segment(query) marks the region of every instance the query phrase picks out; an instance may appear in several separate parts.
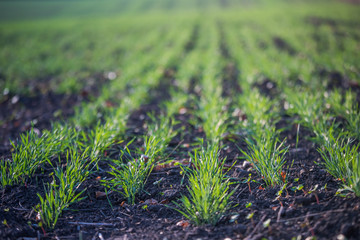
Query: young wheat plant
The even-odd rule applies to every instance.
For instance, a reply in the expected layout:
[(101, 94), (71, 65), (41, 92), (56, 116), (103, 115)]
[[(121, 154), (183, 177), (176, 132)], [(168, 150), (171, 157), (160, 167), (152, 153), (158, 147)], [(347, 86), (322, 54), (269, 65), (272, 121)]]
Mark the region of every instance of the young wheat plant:
[(190, 195), (189, 197), (183, 196), (181, 200), (181, 204), (175, 203), (179, 208), (175, 209), (185, 217), (197, 225), (211, 224), (214, 225), (225, 215), (226, 211), (232, 207), (231, 205), (230, 198), (236, 190), (230, 191), (229, 187), (231, 183), (229, 179), (223, 174), (223, 166), (225, 159), (221, 160), (219, 158), (219, 150), (217, 145), (211, 145), (207, 149), (195, 150), (194, 154), (191, 158), (194, 168), (187, 167), (186, 169), (189, 179), (189, 183), (188, 190)]
[(69, 150), (66, 157), (67, 161), (65, 171), (62, 166), (58, 166), (54, 173), (56, 179), (54, 179), (52, 183), (48, 184), (44, 187), (45, 196), (44, 197), (39, 194), (37, 194), (40, 200), (40, 204), (34, 208), (38, 214), (38, 218), (47, 228), (52, 229), (54, 228), (62, 212), (72, 204), (82, 200), (85, 197), (80, 197), (85, 190), (76, 193), (82, 183), (87, 177), (89, 174), (89, 168), (92, 162), (87, 157), (88, 147), (83, 154), (79, 154), (76, 149)]
[(284, 147), (284, 141), (281, 142), (276, 135), (274, 135), (272, 131), (268, 130), (263, 130), (267, 133), (262, 137), (255, 140), (250, 138), (246, 139), (248, 146), (248, 152), (241, 150), (244, 155), (245, 159), (252, 163), (259, 175), (261, 175), (267, 186), (271, 186), (282, 185), (286, 183), (286, 176), (287, 174), (284, 169), (284, 166), (286, 162), (285, 155), (288, 151), (288, 147)]

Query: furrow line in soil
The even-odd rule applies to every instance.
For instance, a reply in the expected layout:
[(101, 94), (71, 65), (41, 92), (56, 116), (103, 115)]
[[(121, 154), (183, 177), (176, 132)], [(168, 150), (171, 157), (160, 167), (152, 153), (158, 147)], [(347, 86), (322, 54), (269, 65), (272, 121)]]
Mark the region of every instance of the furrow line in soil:
[[(65, 121), (74, 115), (74, 109), (82, 103), (91, 101), (91, 98), (96, 97), (97, 93), (97, 89), (93, 87), (89, 89), (84, 89), (80, 94), (59, 94), (52, 92), (42, 93), (39, 91), (35, 96), (15, 95), (8, 95), (1, 100), (0, 107), (0, 120), (2, 123), (0, 130), (0, 155), (8, 153), (10, 145), (10, 140), (14, 141), (18, 138), (20, 134), (29, 131), (32, 127), (36, 128), (39, 133), (45, 129), (50, 129), (52, 121)], [(98, 86), (105, 84), (100, 81)], [(97, 76), (96, 79), (102, 79)]]
[(237, 64), (234, 58), (230, 52), (227, 45), (226, 38), (224, 32), (224, 23), (222, 22), (218, 22), (218, 29), (220, 37), (220, 52), (225, 61), (225, 65), (222, 71), (222, 96), (224, 97), (226, 96), (231, 98), (233, 96), (237, 96), (235, 95), (241, 94), (241, 89), (238, 82), (238, 77), (240, 73), (238, 67), (237, 69)]

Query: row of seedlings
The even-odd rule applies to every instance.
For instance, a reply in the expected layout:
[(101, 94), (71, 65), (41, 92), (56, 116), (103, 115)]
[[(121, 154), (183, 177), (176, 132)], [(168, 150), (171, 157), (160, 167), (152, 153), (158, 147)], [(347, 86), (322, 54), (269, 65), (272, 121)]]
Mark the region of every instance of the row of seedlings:
[[(219, 35), (216, 30), (215, 25), (212, 18), (210, 23), (203, 22), (201, 26), (201, 30), (199, 39), (204, 42), (199, 42), (200, 50), (205, 50), (203, 60), (203, 69), (201, 77), (201, 95), (198, 101), (198, 107), (197, 116), (202, 120), (202, 127), (205, 133), (207, 142), (200, 140), (200, 147), (193, 152), (190, 156), (191, 160), (191, 166), (184, 169), (187, 174), (189, 186), (188, 185), (189, 196), (183, 196), (177, 210), (193, 223), (197, 225), (210, 224), (214, 225), (223, 217), (225, 213), (232, 205), (230, 199), (234, 192), (230, 190), (230, 180), (226, 175), (224, 165), (225, 159), (220, 159), (219, 152), (221, 138), (227, 127), (227, 122), (228, 116), (226, 110), (227, 100), (221, 97), (222, 90), (219, 86), (219, 80), (222, 69), (221, 59), (219, 50), (220, 42)], [(201, 36), (208, 36), (205, 38)]]
[[(152, 123), (149, 123), (147, 127), (147, 133), (144, 137), (144, 144), (142, 147), (138, 148), (136, 152), (139, 157), (137, 158), (130, 156), (132, 155), (128, 148), (125, 149), (119, 159), (113, 160), (112, 169), (109, 173), (113, 178), (104, 180), (103, 184), (112, 191), (120, 193), (127, 201), (131, 205), (135, 204), (137, 195), (142, 192), (147, 180), (147, 179), (153, 168), (159, 162), (170, 141), (177, 133), (173, 128), (175, 123), (174, 118), (176, 111), (185, 101), (187, 99), (185, 95), (177, 94), (174, 90), (171, 94), (172, 100), (165, 103), (165, 112), (161, 113), (159, 119), (157, 119), (153, 116), (151, 117)], [(190, 31), (184, 29), (182, 36), (173, 47), (169, 54), (165, 55), (161, 60), (160, 68), (157, 70), (162, 70), (161, 73), (166, 69), (176, 64), (182, 59), (177, 57), (182, 55), (183, 47), (190, 36)], [(149, 82), (150, 86), (155, 86), (159, 81), (155, 82)], [(143, 84), (137, 88), (141, 88), (145, 85)], [(160, 81), (160, 75), (156, 77)]]
[(315, 136), (313, 140), (319, 146), (318, 151), (323, 158), (323, 162), (317, 163), (324, 166), (329, 173), (341, 182), (342, 188), (339, 190), (349, 190), (359, 197), (360, 195), (360, 168), (359, 137), (360, 111), (356, 101), (355, 95), (349, 91), (343, 96), (335, 91), (329, 95), (324, 91), (315, 93), (310, 91), (305, 91), (296, 93), (289, 89), (285, 93), (289, 106), (288, 113), (299, 117), (299, 123), (313, 132)]
[(347, 9), (340, 9), (335, 10), (337, 11), (336, 17), (333, 17), (330, 21), (326, 21), (314, 13), (314, 15), (310, 17), (308, 15), (302, 14), (293, 20), (296, 24), (287, 24), (282, 21), (282, 27), (277, 29), (271, 28), (267, 28), (273, 30), (270, 34), (281, 37), (286, 43), (290, 43), (297, 49), (301, 49), (301, 55), (310, 61), (315, 62), (318, 67), (329, 72), (335, 71), (351, 78), (357, 78), (359, 71), (358, 66), (357, 68), (358, 56), (354, 52), (358, 47), (358, 41), (352, 36), (356, 31), (351, 23), (352, 13)]
[(255, 59), (251, 59), (251, 64), (248, 63), (250, 57), (244, 52), (243, 47), (239, 44), (238, 35), (229, 27), (224, 29), (228, 45), (234, 54), (236, 60), (239, 67), (243, 73), (239, 83), (243, 91), (238, 100), (238, 105), (241, 112), (240, 118), (243, 119), (240, 130), (246, 137), (246, 142), (248, 146), (247, 151), (242, 151), (246, 160), (250, 162), (264, 181), (265, 185), (273, 187), (286, 185), (288, 177), (288, 171), (285, 167), (286, 163), (285, 155), (289, 148), (285, 146), (285, 140), (281, 141), (280, 136), (281, 129), (276, 129), (276, 124), (279, 120), (279, 107), (276, 101), (261, 95), (257, 89), (252, 89), (252, 84), (254, 75), (250, 75), (256, 65)]
[[(317, 9), (310, 18), (307, 14), (293, 14), (291, 21), (283, 21), (274, 18), (261, 22), (257, 18), (252, 21), (263, 31), (259, 32), (251, 31), (246, 37), (252, 36), (252, 42), (258, 43), (258, 47), (254, 49), (256, 58), (260, 58), (262, 68), (271, 79), (279, 81), (285, 86), (290, 82), (297, 85), (304, 84), (311, 86), (315, 89), (323, 85), (329, 88), (339, 87), (345, 88), (352, 84), (356, 85), (356, 81), (359, 71), (356, 65), (358, 61), (358, 57), (355, 53), (358, 46), (356, 40), (352, 37), (353, 31), (350, 22), (351, 14), (343, 9), (339, 9), (339, 15), (330, 21), (326, 21), (317, 15)], [(321, 34), (328, 44), (319, 43), (317, 35)], [(318, 52), (317, 45), (329, 45), (323, 50)], [(276, 24), (279, 28), (270, 28), (271, 24)], [(308, 13), (314, 10), (308, 9)], [(353, 78), (354, 81), (348, 81)], [(329, 82), (322, 80), (329, 80)]]

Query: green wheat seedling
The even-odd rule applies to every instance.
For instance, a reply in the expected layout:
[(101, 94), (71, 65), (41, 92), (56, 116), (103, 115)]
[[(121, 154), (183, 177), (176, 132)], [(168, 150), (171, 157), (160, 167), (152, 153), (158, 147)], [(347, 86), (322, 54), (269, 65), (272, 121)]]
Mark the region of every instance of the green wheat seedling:
[[(327, 106), (334, 115), (343, 117), (348, 122), (346, 127), (349, 132), (339, 128), (336, 122), (329, 122), (331, 114), (327, 114), (323, 113), (324, 107), (324, 100), (320, 94), (317, 95), (306, 92), (295, 94), (288, 94), (288, 99), (293, 111), (300, 116), (300, 122), (310, 129), (315, 133), (316, 137), (314, 141), (321, 146), (318, 150), (324, 160), (322, 164), (330, 174), (341, 181), (344, 188), (353, 192), (359, 197), (359, 175), (358, 160), (359, 156), (358, 151), (359, 145), (352, 146), (353, 141), (351, 137), (358, 138), (359, 132), (359, 126), (360, 120), (358, 107), (354, 102), (354, 96), (350, 91), (345, 94), (344, 100), (338, 91), (334, 91), (326, 101)], [(311, 117), (314, 119), (310, 121)]]
[(346, 124), (345, 128), (351, 133), (352, 137), (356, 138), (360, 141), (360, 110), (358, 105), (356, 101), (356, 96), (352, 91), (347, 91), (344, 97), (339, 91), (335, 91), (328, 97), (327, 102), (335, 117), (341, 117), (346, 120)]
[(189, 197), (183, 196), (181, 200), (181, 204), (175, 203), (179, 208), (175, 209), (192, 222), (197, 225), (211, 224), (214, 225), (224, 216), (227, 210), (231, 208), (231, 203), (230, 198), (236, 190), (230, 191), (229, 187), (231, 183), (227, 177), (223, 174), (223, 166), (225, 159), (221, 160), (219, 158), (219, 150), (217, 145), (211, 145), (207, 149), (195, 150), (194, 154), (191, 158), (194, 168), (187, 167), (186, 169), (189, 179), (189, 186), (187, 187), (190, 195)]
[(49, 160), (52, 150), (55, 146), (54, 147), (55, 143), (52, 144), (48, 142), (46, 136), (39, 137), (32, 128), (29, 132), (20, 135), (20, 140), (18, 144), (11, 142), (14, 149), (14, 153), (12, 155), (12, 160), (5, 160), (1, 161), (0, 165), (1, 171), (1, 185), (3, 186), (16, 184), (20, 182), (24, 183), (28, 177), (31, 177), (38, 167), (40, 165), (45, 162)]
[(324, 141), (322, 147), (318, 148), (318, 151), (321, 155), (324, 160), (323, 164), (328, 172), (337, 179), (342, 181), (343, 189), (348, 190), (354, 192), (356, 196), (360, 197), (360, 155), (358, 151), (360, 144), (353, 145), (353, 140), (349, 138), (350, 133), (345, 132), (336, 137), (333, 134), (334, 130), (330, 129), (323, 137)]
[(360, 154), (357, 150), (358, 150), (360, 144), (359, 143), (356, 147), (352, 147), (356, 150), (356, 152), (351, 150), (352, 154), (354, 154), (350, 157), (350, 161), (346, 171), (347, 181), (344, 185), (344, 189), (347, 190), (354, 192), (357, 197), (360, 197)]
[(53, 145), (52, 146), (52, 155), (54, 156), (58, 156), (63, 153), (64, 153), (68, 150), (77, 146), (78, 145), (78, 141), (79, 133), (76, 129), (68, 124), (64, 124), (62, 125), (58, 123), (55, 123), (52, 127), (52, 131), (46, 130), (44, 130), (42, 136), (47, 138), (47, 144)]
[(256, 91), (246, 91), (239, 99), (239, 103), (246, 115), (246, 120), (242, 122), (243, 127), (248, 134), (246, 141), (249, 149), (246, 151), (241, 150), (245, 159), (252, 163), (255, 169), (265, 182), (266, 186), (274, 186), (286, 184), (287, 178), (287, 173), (283, 168), (286, 163), (285, 156), (288, 150), (288, 147), (284, 147), (285, 141), (280, 141), (278, 136), (281, 130), (276, 129), (275, 125), (279, 119), (279, 115), (275, 100), (271, 100), (267, 97), (262, 96), (259, 91), (255, 90)]
[(318, 148), (318, 151), (321, 155), (324, 160), (323, 164), (328, 172), (337, 179), (340, 179), (345, 185), (350, 173), (354, 163), (356, 162), (356, 158), (358, 158), (358, 152), (359, 144), (351, 147), (353, 140), (345, 136), (348, 134), (346, 132), (336, 137), (333, 134), (334, 130), (330, 129), (327, 134), (324, 134), (322, 147)]
[[(168, 118), (164, 117), (160, 119), (160, 123), (149, 125), (149, 136), (144, 137), (144, 151), (139, 151), (140, 159), (134, 159), (126, 163), (122, 161), (113, 161), (114, 165), (110, 165), (113, 170), (108, 173), (113, 176), (113, 179), (103, 181), (104, 185), (110, 189), (119, 193), (126, 198), (129, 204), (135, 204), (136, 195), (142, 191), (146, 183), (147, 179), (153, 168), (158, 156), (160, 156), (164, 151), (171, 139), (176, 133), (172, 131), (172, 126)], [(125, 151), (122, 152), (122, 157), (125, 153), (127, 156), (132, 155), (127, 147)]]
[(98, 124), (95, 129), (95, 130), (90, 131), (90, 134), (88, 134), (91, 150), (89, 155), (91, 159), (98, 160), (103, 153), (108, 147), (114, 143), (114, 139), (115, 135), (114, 131), (112, 131), (112, 129), (107, 128), (106, 125), (102, 125)]
[(183, 92), (176, 91), (172, 89), (171, 90), (171, 100), (167, 101), (165, 101), (163, 105), (166, 110), (166, 117), (169, 118), (173, 117), (176, 113), (178, 113), (180, 108), (183, 107), (188, 100), (188, 95), (183, 93)]
[(72, 204), (82, 200), (85, 197), (80, 197), (85, 190), (76, 193), (82, 183), (87, 177), (89, 174), (89, 167), (91, 163), (87, 157), (87, 148), (82, 155), (76, 152), (78, 151), (72, 149), (68, 151), (66, 157), (67, 161), (65, 171), (62, 166), (58, 166), (54, 173), (56, 178), (52, 183), (45, 185), (44, 190), (45, 194), (43, 198), (39, 193), (37, 194), (40, 200), (40, 204), (35, 208), (38, 213), (38, 217), (45, 226), (50, 229), (54, 228), (62, 212)]
[(348, 123), (348, 129), (352, 136), (359, 140), (360, 140), (360, 111), (358, 107), (355, 108), (358, 110), (351, 111), (346, 117), (346, 119)]
[(125, 132), (126, 128), (126, 124), (129, 114), (130, 110), (142, 103), (135, 103), (131, 98), (127, 97), (125, 97), (122, 102), (122, 103), (119, 108), (118, 108), (105, 117), (106, 125), (105, 123), (105, 128), (114, 133), (114, 138), (122, 137)]
[(68, 125), (55, 124), (52, 131), (44, 130), (40, 138), (32, 128), (28, 133), (20, 135), (20, 140), (17, 145), (12, 141), (12, 145), (14, 149), (14, 153), (12, 155), (12, 161), (4, 161), (0, 162), (2, 185), (11, 185), (20, 182), (25, 182), (26, 178), (32, 176), (37, 167), (46, 162), (52, 165), (51, 158), (58, 156), (77, 145), (79, 133), (73, 128)]
[(284, 169), (284, 165), (286, 164), (285, 154), (288, 152), (288, 147), (284, 147), (284, 141), (281, 142), (276, 135), (269, 131), (265, 136), (257, 140), (249, 138), (245, 139), (248, 145), (248, 151), (242, 151), (245, 159), (252, 163), (259, 175), (261, 175), (267, 186), (274, 186), (286, 184), (287, 178), (286, 179), (287, 173)]
[(258, 90), (252, 90), (251, 92), (247, 92), (240, 96), (239, 101), (242, 110), (246, 115), (246, 120), (242, 122), (244, 129), (253, 134), (258, 134), (266, 128), (273, 126), (277, 122), (279, 117), (277, 112), (275, 108), (275, 101), (261, 95)]
[(168, 116), (162, 115), (158, 121), (156, 119), (152, 114), (150, 117), (154, 123), (148, 125), (148, 132), (144, 142), (145, 152), (151, 155), (147, 155), (152, 161), (155, 160), (155, 156), (160, 157), (164, 152), (172, 138), (176, 136), (177, 132), (178, 131), (174, 131), (173, 126), (176, 123), (172, 116)]
[(99, 117), (101, 116), (99, 112), (99, 109), (101, 109), (101, 106), (99, 102), (94, 102), (96, 103), (88, 104), (83, 103), (82, 102), (81, 107), (76, 107), (75, 110), (75, 115), (73, 119), (72, 118), (73, 125), (74, 125), (79, 129), (85, 129), (89, 127), (94, 126), (99, 122)]
[[(178, 133), (173, 130), (174, 118), (162, 115), (157, 122), (156, 119), (152, 114), (150, 117), (154, 123), (148, 125), (148, 132), (146, 136), (144, 136), (144, 147), (142, 151), (138, 150), (140, 157), (139, 159), (134, 159), (126, 163), (124, 163), (123, 159), (113, 161), (113, 165), (110, 165), (113, 170), (108, 173), (114, 177), (112, 180), (104, 180), (103, 184), (108, 188), (119, 193), (126, 198), (129, 204), (135, 204), (136, 195), (142, 191), (146, 183), (147, 179), (159, 157), (162, 155), (171, 139)], [(122, 151), (122, 156), (132, 156), (128, 148), (126, 151)]]
[(289, 104), (287, 112), (293, 115), (296, 114), (300, 117), (298, 123), (308, 128), (313, 130), (316, 135), (315, 142), (321, 141), (321, 136), (323, 132), (325, 132), (329, 125), (326, 121), (330, 118), (324, 111), (324, 98), (320, 91), (319, 93), (313, 93), (306, 91), (299, 91), (295, 93), (291, 90), (287, 89), (285, 91), (286, 95), (286, 99)]
[(202, 126), (206, 135), (207, 140), (213, 143), (213, 144), (217, 144), (221, 139), (221, 137), (225, 132), (227, 128), (228, 124), (227, 125), (228, 113), (223, 109), (228, 102), (226, 99), (219, 97), (220, 98), (212, 97), (204, 97), (200, 99), (199, 105), (199, 109), (198, 116), (203, 120)]
[[(110, 180), (104, 180), (103, 183), (106, 187), (121, 194), (121, 195), (127, 199), (128, 204), (135, 204), (136, 195), (142, 191), (149, 175), (153, 167), (153, 163), (151, 165), (145, 155), (142, 155), (139, 159), (135, 159), (126, 163), (121, 162), (123, 161), (113, 161), (113, 165), (110, 165), (113, 170), (108, 173), (114, 177), (114, 178)], [(128, 149), (126, 154), (130, 155), (130, 151)]]

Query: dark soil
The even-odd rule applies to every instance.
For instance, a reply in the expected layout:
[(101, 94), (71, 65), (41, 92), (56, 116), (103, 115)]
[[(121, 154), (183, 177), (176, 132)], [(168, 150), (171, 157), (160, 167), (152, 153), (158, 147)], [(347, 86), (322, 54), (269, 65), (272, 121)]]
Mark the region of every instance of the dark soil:
[(346, 2), (357, 5), (360, 4), (360, 0), (342, 0), (340, 1)]
[(106, 84), (109, 80), (104, 73), (96, 73), (86, 79), (81, 79), (81, 82), (85, 82), (82, 89), (78, 92), (69, 94), (54, 93), (49, 87), (51, 78), (29, 81), (26, 83), (29, 90), (29, 94), (25, 95), (9, 93), (0, 96), (0, 154), (3, 154), (9, 150), (10, 146), (10, 140), (14, 141), (20, 134), (29, 130), (33, 126), (39, 133), (43, 129), (50, 129), (53, 121), (62, 121), (67, 119), (74, 114), (74, 109), (82, 102), (88, 102), (95, 98), (99, 95), (102, 85)]
[(273, 40), (274, 45), (278, 50), (287, 52), (290, 55), (294, 55), (296, 54), (296, 50), (287, 42), (283, 39), (279, 37), (274, 37)]
[(28, 131), (32, 125), (38, 129), (50, 129), (52, 121), (56, 121), (63, 120), (74, 114), (74, 108), (78, 103), (87, 99), (83, 94), (75, 95), (55, 94), (57, 93), (49, 92), (45, 94), (38, 93), (36, 96), (14, 95), (6, 95), (0, 103), (0, 121), (1, 125), (0, 130), (0, 153), (2, 153), (10, 147), (10, 139), (14, 140), (19, 137), (19, 134)]
[[(231, 186), (238, 187), (231, 199), (235, 207), (215, 226), (202, 226), (198, 227), (188, 223), (181, 214), (176, 211), (174, 201), (178, 201), (182, 195), (187, 195), (186, 178), (181, 173), (181, 168), (172, 164), (155, 167), (148, 180), (144, 192), (137, 197), (135, 205), (131, 206), (125, 203), (126, 199), (116, 193), (110, 193), (107, 197), (102, 195), (105, 190), (98, 179), (108, 177), (106, 172), (109, 168), (107, 160), (100, 162), (101, 171), (95, 172), (85, 181), (82, 187), (87, 189), (84, 194), (87, 198), (71, 206), (71, 209), (64, 211), (55, 229), (46, 233), (37, 225), (36, 214), (33, 209), (39, 202), (36, 193), (43, 194), (43, 182), (51, 181), (49, 175), (51, 168), (40, 170), (23, 186), (16, 185), (1, 190), (0, 213), (0, 239), (7, 239), (98, 239), (264, 239), (289, 239), (300, 236), (302, 240), (315, 235), (319, 239), (339, 239), (342, 235), (348, 239), (357, 239), (360, 234), (360, 200), (352, 195), (344, 197), (336, 195), (340, 182), (332, 178), (320, 165), (314, 164), (321, 161), (315, 145), (308, 139), (312, 134), (304, 128), (300, 132), (300, 142), (296, 145), (297, 128), (285, 114), (278, 127), (287, 127), (281, 136), (287, 139), (287, 143), (290, 147), (287, 157), (289, 168), (289, 184), (282, 194), (279, 194), (280, 188), (265, 188), (262, 181), (250, 164), (241, 160), (240, 148), (247, 149), (240, 133), (229, 133), (224, 137), (221, 156), (227, 158), (227, 165), (236, 161), (235, 166), (229, 173), (237, 183)], [(30, 127), (30, 122), (37, 118), (39, 130), (50, 127), (50, 122), (55, 119), (54, 112), (61, 110), (64, 117), (72, 115), (71, 106), (84, 99), (79, 96), (64, 96), (50, 93), (31, 98), (19, 97), (18, 101), (13, 100), (15, 96), (10, 96), (0, 104), (2, 127), (0, 147), (8, 152), (8, 146), (5, 140), (9, 137), (15, 137)], [(188, 164), (189, 154), (193, 149), (197, 138), (204, 138), (205, 134), (193, 113), (196, 109), (191, 100), (176, 117), (179, 123), (176, 127), (182, 129), (171, 142), (165, 154), (168, 159)], [(129, 119), (125, 140), (122, 144), (126, 144), (135, 136), (141, 136), (146, 130), (145, 122), (149, 120), (147, 114), (151, 112), (159, 113), (161, 109), (161, 102), (169, 97), (166, 93), (174, 80), (172, 71), (166, 71), (162, 83), (153, 90), (148, 104), (141, 107), (132, 113)], [(229, 57), (229, 65), (224, 70), (228, 79), (223, 81), (224, 87), (229, 88), (237, 75)], [(277, 90), (270, 79), (255, 86), (263, 93), (271, 96)], [(224, 90), (225, 96), (232, 97), (240, 92)], [(130, 147), (134, 148), (143, 145), (140, 137)], [(242, 118), (234, 117), (232, 126), (238, 125)], [(303, 184), (303, 190), (293, 190)], [(246, 183), (251, 172), (251, 182)], [(4, 157), (4, 153), (0, 152), (0, 157)], [(249, 214), (253, 214), (252, 218), (248, 219)], [(251, 202), (250, 208), (245, 206)]]
[(333, 90), (338, 89), (341, 93), (345, 94), (345, 92), (351, 90), (355, 95), (356, 93), (356, 99), (359, 105), (360, 103), (360, 84), (357, 82), (353, 80), (348, 79), (347, 77), (342, 75), (341, 73), (334, 71), (328, 71), (324, 69), (320, 69), (318, 73), (317, 73), (321, 79), (324, 79), (326, 83), (326, 88), (329, 90)]

